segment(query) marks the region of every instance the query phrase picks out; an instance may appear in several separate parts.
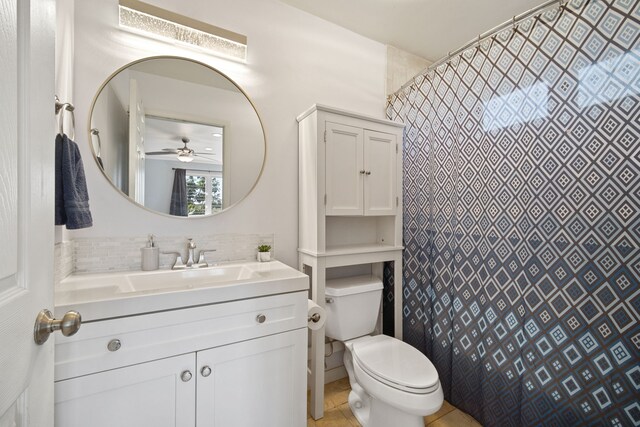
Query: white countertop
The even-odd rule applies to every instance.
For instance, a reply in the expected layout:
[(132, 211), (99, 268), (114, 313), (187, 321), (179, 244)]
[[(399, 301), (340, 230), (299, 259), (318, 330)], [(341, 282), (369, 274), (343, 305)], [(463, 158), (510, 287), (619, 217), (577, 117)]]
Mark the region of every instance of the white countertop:
[(55, 290), (55, 317), (60, 318), (69, 310), (79, 311), (84, 322), (211, 304), (264, 296), (308, 290), (309, 286), (308, 276), (278, 261), (269, 262), (253, 262), (227, 263), (202, 269), (142, 271), (84, 274), (73, 274), (64, 279)]

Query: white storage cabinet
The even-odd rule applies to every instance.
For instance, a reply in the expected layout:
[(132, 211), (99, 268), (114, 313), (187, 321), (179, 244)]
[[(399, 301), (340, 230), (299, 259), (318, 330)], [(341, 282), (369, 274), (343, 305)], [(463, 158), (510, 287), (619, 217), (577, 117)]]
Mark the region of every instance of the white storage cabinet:
[[(358, 265), (369, 265), (373, 275), (382, 278), (383, 262), (393, 261), (395, 266), (394, 309), (395, 336), (401, 339), (402, 329), (402, 202), (401, 197), (403, 124), (321, 105), (315, 105), (298, 117), (299, 133), (299, 269), (311, 276), (312, 300), (325, 307), (325, 285), (328, 269)], [(324, 367), (324, 349), (325, 337), (323, 329), (312, 333), (310, 378), (311, 400), (310, 413), (316, 419), (323, 417)]]

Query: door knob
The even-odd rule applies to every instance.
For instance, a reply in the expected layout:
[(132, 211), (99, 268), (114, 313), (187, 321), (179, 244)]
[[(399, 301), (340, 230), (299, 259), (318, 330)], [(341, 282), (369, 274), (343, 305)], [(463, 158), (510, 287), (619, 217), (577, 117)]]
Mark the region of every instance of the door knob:
[(38, 315), (34, 327), (34, 341), (39, 345), (43, 344), (48, 340), (50, 333), (60, 330), (64, 336), (72, 336), (78, 331), (81, 325), (81, 314), (75, 311), (70, 311), (65, 314), (61, 320), (54, 319), (52, 313), (46, 309), (42, 309)]

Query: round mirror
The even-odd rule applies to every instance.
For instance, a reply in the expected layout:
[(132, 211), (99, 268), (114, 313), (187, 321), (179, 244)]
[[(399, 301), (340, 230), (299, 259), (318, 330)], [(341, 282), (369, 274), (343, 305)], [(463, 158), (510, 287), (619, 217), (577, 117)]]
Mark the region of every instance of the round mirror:
[(196, 61), (174, 57), (154, 57), (133, 62), (115, 72), (102, 86), (94, 99), (90, 116), (89, 135), (94, 156), (99, 168), (115, 188), (132, 201), (158, 213), (183, 217), (200, 217), (220, 212), (232, 206), (250, 193), (260, 176), (264, 164), (266, 147), (262, 123), (253, 104), (239, 86), (219, 71)]

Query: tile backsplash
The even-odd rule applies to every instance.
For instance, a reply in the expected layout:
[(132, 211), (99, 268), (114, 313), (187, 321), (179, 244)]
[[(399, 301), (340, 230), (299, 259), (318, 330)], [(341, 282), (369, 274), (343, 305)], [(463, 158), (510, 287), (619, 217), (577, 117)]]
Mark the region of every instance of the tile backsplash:
[(73, 255), (73, 242), (69, 241), (66, 241), (55, 244), (54, 248), (54, 282), (56, 285), (63, 279), (73, 272), (74, 268)]
[[(146, 246), (147, 236), (132, 237), (79, 238), (56, 244), (55, 249), (55, 284), (59, 282), (71, 273), (95, 273), (99, 272), (140, 270), (141, 254), (139, 249)], [(235, 233), (200, 236), (192, 236), (197, 246), (196, 251), (205, 250), (216, 250), (206, 254), (206, 262), (247, 261), (256, 259), (257, 246), (263, 244), (271, 245), (273, 256), (274, 235), (269, 233), (261, 234), (240, 234)], [(187, 255), (187, 239), (183, 237), (176, 237), (156, 236), (155, 241), (160, 250), (160, 269), (168, 269), (176, 256), (163, 254), (161, 252), (180, 252), (185, 260)]]

